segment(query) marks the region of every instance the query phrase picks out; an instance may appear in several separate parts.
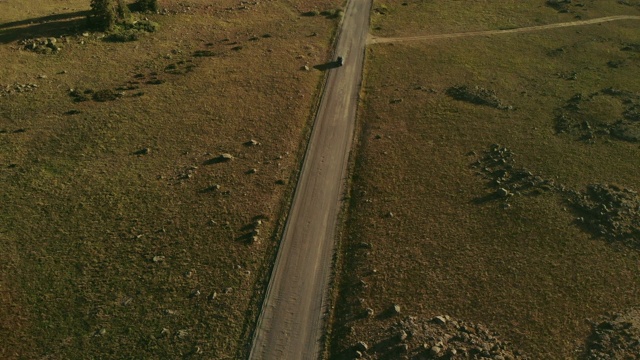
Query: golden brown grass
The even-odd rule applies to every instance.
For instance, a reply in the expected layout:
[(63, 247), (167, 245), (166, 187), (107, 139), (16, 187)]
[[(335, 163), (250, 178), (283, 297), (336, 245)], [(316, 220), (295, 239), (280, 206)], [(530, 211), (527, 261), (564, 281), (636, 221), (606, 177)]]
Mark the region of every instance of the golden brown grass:
[(569, 13), (562, 13), (555, 9), (546, 5), (546, 0), (538, 0), (525, 2), (516, 0), (501, 0), (455, 1), (439, 0), (430, 1), (412, 0), (375, 0), (374, 5), (374, 11), (372, 15), (372, 33), (377, 36), (393, 37), (487, 30), (507, 29), (517, 27), (532, 26), (552, 23), (572, 21), (580, 19), (584, 20), (599, 17), (624, 14), (635, 15), (640, 14), (640, 1), (627, 1), (628, 5), (614, 0), (602, 1), (590, 0), (572, 4), (568, 6)]
[[(364, 308), (373, 308), (378, 315), (393, 304), (400, 304), (404, 314), (428, 318), (444, 313), (468, 321), (483, 323), (535, 359), (558, 359), (575, 358), (590, 330), (588, 319), (639, 305), (640, 279), (638, 272), (639, 252), (587, 234), (573, 224), (576, 215), (558, 194), (514, 198), (506, 210), (499, 201), (476, 202), (491, 191), (470, 166), (477, 156), (494, 142), (509, 147), (516, 155), (516, 164), (580, 192), (589, 183), (611, 183), (638, 190), (639, 144), (598, 137), (592, 145), (554, 132), (554, 111), (576, 93), (591, 94), (609, 86), (639, 93), (640, 55), (619, 50), (627, 43), (637, 42), (637, 22), (631, 21), (537, 33), (396, 44), (376, 45), (369, 48), (361, 123), (363, 129), (353, 175), (352, 198), (344, 244), (344, 273), (334, 341), (334, 357), (339, 358), (343, 350), (361, 340), (372, 341), (388, 322), (396, 319), (363, 318)], [(445, 94), (446, 88), (463, 84), (491, 89), (505, 103), (516, 107), (510, 112), (453, 100)], [(612, 105), (595, 101), (584, 108), (596, 114), (617, 109)], [(606, 65), (610, 60), (625, 60), (626, 66), (615, 69)], [(566, 80), (560, 75), (576, 71), (578, 80)], [(448, 2), (450, 10), (464, 2)], [(553, 49), (565, 49), (559, 57)]]
[[(57, 19), (41, 24), (42, 17), (88, 10), (88, 0), (40, 5), (13, 0), (0, 2), (3, 21), (18, 22), (0, 29), (1, 84), (37, 83), (37, 91), (0, 97), (0, 212), (0, 324), (0, 358), (24, 358), (177, 358), (200, 352), (206, 358), (235, 359), (245, 351), (274, 254), (282, 219), (292, 187), (322, 72), (299, 70), (303, 65), (325, 63), (336, 22), (322, 17), (299, 17), (301, 11), (334, 9), (339, 1), (262, 1), (241, 10), (237, 1), (191, 1), (188, 7), (177, 2), (161, 2), (170, 15), (146, 15), (162, 28), (136, 42), (117, 44), (100, 41), (96, 36), (83, 37), (68, 26), (84, 26), (83, 18)], [(16, 41), (22, 37), (58, 36), (64, 33), (71, 35), (58, 55), (40, 55), (20, 49)], [(139, 86), (114, 102), (73, 102), (68, 89), (112, 89), (129, 85)], [(260, 243), (247, 246), (245, 236), (256, 218), (266, 219), (260, 227)], [(231, 153), (236, 159), (227, 163), (207, 162), (221, 153)], [(164, 72), (170, 64), (189, 73), (175, 74)], [(197, 50), (210, 50), (213, 57), (192, 57)], [(257, 147), (244, 146), (251, 138), (261, 142)], [(145, 147), (151, 149), (147, 155), (134, 154)], [(146, 83), (156, 78), (165, 82), (155, 85)], [(220, 190), (207, 191), (218, 183)], [(245, 173), (255, 167), (256, 174)]]

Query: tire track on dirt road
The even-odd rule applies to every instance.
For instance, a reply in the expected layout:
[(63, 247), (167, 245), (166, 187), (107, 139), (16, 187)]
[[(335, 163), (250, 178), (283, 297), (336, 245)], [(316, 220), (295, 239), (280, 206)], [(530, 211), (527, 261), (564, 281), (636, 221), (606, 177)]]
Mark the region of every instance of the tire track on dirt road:
[(403, 37), (394, 37), (390, 38), (370, 36), (366, 43), (369, 44), (387, 43), (413, 41), (430, 40), (435, 40), (468, 37), (494, 35), (514, 33), (521, 33), (555, 29), (569, 27), (590, 25), (623, 20), (640, 20), (640, 16), (623, 15), (611, 16), (592, 19), (535, 26), (501, 30), (493, 30), (466, 32), (443, 34)]

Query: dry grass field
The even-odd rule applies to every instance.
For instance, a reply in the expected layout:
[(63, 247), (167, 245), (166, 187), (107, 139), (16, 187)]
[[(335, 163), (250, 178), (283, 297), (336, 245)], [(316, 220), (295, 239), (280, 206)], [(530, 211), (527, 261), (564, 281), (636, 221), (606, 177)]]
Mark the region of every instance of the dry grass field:
[(587, 0), (565, 4), (560, 0), (555, 8), (546, 4), (546, 0), (540, 0), (524, 2), (520, 0), (477, 0), (473, 1), (455, 0), (375, 0), (372, 16), (372, 35), (391, 37), (487, 30), (507, 29), (517, 27), (541, 25), (551, 23), (590, 19), (598, 17), (626, 14), (637, 14), (640, 2), (636, 0), (622, 1), (609, 1)]
[[(553, 30), (543, 32), (377, 45), (369, 47), (361, 112), (361, 132), (353, 173), (350, 208), (342, 248), (344, 265), (333, 344), (333, 358), (353, 357), (353, 345), (362, 340), (373, 346), (389, 336), (384, 329), (406, 315), (426, 320), (441, 314), (486, 326), (532, 359), (578, 359), (591, 332), (591, 322), (610, 312), (622, 312), (640, 305), (640, 260), (637, 215), (635, 234), (627, 244), (579, 225), (583, 214), (569, 201), (571, 194), (586, 192), (588, 184), (611, 184), (640, 192), (640, 143), (606, 130), (620, 119), (634, 117), (640, 93), (639, 21), (623, 21), (606, 24)], [(374, 25), (383, 27), (376, 34), (389, 36), (485, 29), (574, 18), (545, 7), (542, 0), (531, 6), (513, 0), (499, 5), (486, 1), (411, 2), (407, 6), (423, 9), (411, 13), (396, 1), (389, 3), (391, 17), (374, 16)], [(548, 184), (538, 189), (501, 197), (499, 183), (487, 180), (484, 157), (494, 143), (506, 147), (513, 158), (513, 171), (524, 169)], [(592, 17), (615, 14), (640, 14), (638, 6), (619, 5), (616, 1), (584, 1), (585, 7), (577, 12)], [(451, 88), (465, 86), (485, 100), (485, 105), (455, 99)], [(579, 122), (568, 131), (558, 133), (558, 119), (563, 116)], [(401, 315), (388, 317), (387, 309), (400, 304)]]
[[(300, 16), (304, 11), (334, 9), (342, 4), (337, 0), (244, 2), (227, 0), (160, 1), (161, 13), (143, 15), (160, 24), (159, 31), (128, 43), (104, 42), (96, 32), (83, 35), (89, 0), (40, 2), (8, 0), (0, 1), (0, 198), (0, 359), (164, 359), (196, 356), (211, 359), (238, 358), (245, 352), (274, 254), (323, 74), (317, 70), (303, 71), (302, 66), (325, 63), (330, 56), (330, 44), (338, 21), (321, 16)], [(56, 37), (58, 53), (41, 54), (24, 49), (21, 39)], [(232, 161), (218, 161), (221, 153), (232, 154)], [(257, 229), (258, 242), (250, 243)]]

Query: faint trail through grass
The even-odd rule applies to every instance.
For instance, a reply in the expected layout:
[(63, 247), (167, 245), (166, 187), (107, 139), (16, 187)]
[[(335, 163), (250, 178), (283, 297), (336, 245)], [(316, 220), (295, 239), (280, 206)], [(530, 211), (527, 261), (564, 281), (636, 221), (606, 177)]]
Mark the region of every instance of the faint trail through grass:
[(385, 43), (410, 41), (429, 40), (434, 40), (477, 36), (529, 32), (553, 29), (576, 26), (580, 26), (596, 24), (622, 20), (640, 20), (640, 16), (622, 15), (610, 16), (587, 20), (551, 24), (518, 28), (501, 30), (492, 30), (442, 34), (429, 35), (406, 37), (395, 37), (389, 38), (370, 36), (367, 42), (368, 44)]

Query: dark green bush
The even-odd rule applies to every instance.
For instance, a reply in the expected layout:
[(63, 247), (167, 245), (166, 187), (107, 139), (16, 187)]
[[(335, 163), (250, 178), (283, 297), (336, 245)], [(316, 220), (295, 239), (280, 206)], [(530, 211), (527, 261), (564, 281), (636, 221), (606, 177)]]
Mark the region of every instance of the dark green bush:
[(138, 0), (132, 4), (131, 8), (133, 11), (144, 12), (148, 11), (155, 12), (158, 10), (157, 0)]
[(117, 98), (121, 96), (116, 92), (110, 89), (103, 89), (105, 90), (100, 90), (94, 93), (93, 92), (92, 98), (94, 101), (101, 102), (112, 101), (117, 99)]
[(91, 26), (100, 31), (107, 31), (111, 30), (115, 26), (117, 18), (116, 12), (111, 0), (91, 0), (90, 7), (91, 5), (91, 13), (88, 17), (89, 22)]
[(131, 14), (129, 9), (124, 0), (91, 0), (90, 7), (91, 5), (91, 12), (88, 18), (90, 26), (91, 26), (97, 30), (107, 32), (113, 30), (118, 23), (131, 21)]
[(105, 39), (106, 41), (117, 42), (128, 42), (138, 40), (144, 33), (155, 32), (159, 26), (157, 23), (147, 20), (140, 20), (142, 21), (127, 22), (116, 24)]

